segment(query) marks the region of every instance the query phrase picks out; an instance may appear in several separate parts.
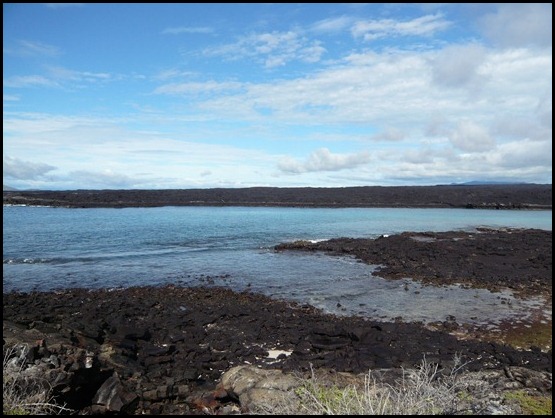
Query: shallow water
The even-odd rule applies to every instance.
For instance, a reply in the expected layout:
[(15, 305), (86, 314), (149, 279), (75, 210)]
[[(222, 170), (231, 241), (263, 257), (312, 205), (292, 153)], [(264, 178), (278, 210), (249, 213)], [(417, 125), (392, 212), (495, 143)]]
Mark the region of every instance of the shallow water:
[(192, 286), (220, 285), (239, 290), (247, 289), (279, 298), (306, 303), (340, 315), (355, 314), (371, 318), (431, 322), (453, 317), (460, 323), (479, 324), (511, 318), (525, 320), (532, 310), (546, 302), (539, 300), (519, 301), (509, 292), (493, 293), (486, 290), (468, 289), (457, 286), (441, 287), (425, 286), (407, 279), (394, 281), (372, 276), (375, 266), (366, 265), (348, 257), (333, 257), (321, 253), (273, 252), (272, 247), (281, 242), (299, 239), (319, 240), (342, 236), (371, 237), (408, 231), (424, 231), (471, 230), (479, 226), (500, 227), (530, 227), (551, 230), (551, 211), (514, 211), (439, 209), (342, 209), (176, 207), (111, 209), (76, 209), (25, 207), (3, 207), (3, 291), (49, 290), (72, 287), (98, 288), (155, 285), (174, 283)]

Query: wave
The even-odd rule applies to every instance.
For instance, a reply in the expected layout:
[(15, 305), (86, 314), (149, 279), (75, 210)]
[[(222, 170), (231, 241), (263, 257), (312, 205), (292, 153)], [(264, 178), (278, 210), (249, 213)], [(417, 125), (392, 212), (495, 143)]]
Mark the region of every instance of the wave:
[(50, 263), (52, 259), (39, 258), (35, 259), (31, 258), (9, 258), (7, 259), (3, 259), (3, 264), (45, 264)]
[(289, 242), (293, 243), (298, 242), (309, 242), (314, 244), (316, 243), (328, 241), (331, 239), (329, 238), (318, 238), (314, 239), (304, 238), (294, 238), (292, 239), (288, 239), (283, 241), (285, 242)]
[(32, 258), (28, 257), (24, 258), (7, 258), (3, 259), (3, 264), (11, 265), (34, 264), (58, 264), (81, 263), (95, 263), (105, 261), (155, 257), (176, 255), (185, 253), (196, 252), (210, 251), (212, 248), (204, 247), (185, 248), (181, 247), (177, 248), (140, 251), (132, 251), (116, 253), (85, 256), (65, 257), (42, 257)]
[(77, 262), (85, 263), (98, 261), (102, 259), (114, 258), (116, 257), (78, 257), (70, 258), (57, 257), (55, 258), (13, 258), (3, 259), (3, 264), (13, 265), (32, 264), (65, 264)]

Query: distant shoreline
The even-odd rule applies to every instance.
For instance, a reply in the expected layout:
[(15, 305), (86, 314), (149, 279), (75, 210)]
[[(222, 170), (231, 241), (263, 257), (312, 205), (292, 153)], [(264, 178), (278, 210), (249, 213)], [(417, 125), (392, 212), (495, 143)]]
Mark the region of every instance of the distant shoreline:
[(3, 191), (3, 205), (51, 206), (56, 207), (79, 208), (110, 207), (114, 208), (135, 207), (191, 206), (218, 206), (336, 208), (453, 208), (521, 210), (552, 210), (552, 184), (515, 184), (513, 185), (451, 185), (429, 186), (395, 186), (389, 187), (371, 186), (336, 188), (287, 188), (273, 187), (194, 189), (138, 190), (79, 190), (57, 191)]

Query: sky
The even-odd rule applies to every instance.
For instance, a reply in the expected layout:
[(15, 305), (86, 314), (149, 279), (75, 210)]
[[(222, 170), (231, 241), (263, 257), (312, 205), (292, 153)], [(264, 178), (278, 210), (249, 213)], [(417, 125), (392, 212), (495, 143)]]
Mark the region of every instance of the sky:
[(239, 4), (187, 3), (183, 4), (3, 3), (3, 184), (18, 189), (68, 190), (81, 189), (169, 189), (182, 188), (403, 186), (461, 183), (473, 181), (552, 183), (552, 4), (402, 3)]

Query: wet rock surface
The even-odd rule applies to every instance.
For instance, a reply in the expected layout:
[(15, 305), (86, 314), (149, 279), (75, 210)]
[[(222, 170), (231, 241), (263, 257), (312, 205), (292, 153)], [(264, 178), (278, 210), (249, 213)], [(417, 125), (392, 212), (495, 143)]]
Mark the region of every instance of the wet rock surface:
[[(452, 367), (455, 356), (460, 356), (469, 372), (481, 373), (493, 388), (531, 390), (543, 395), (551, 393), (552, 352), (533, 347), (523, 350), (499, 343), (471, 338), (461, 339), (450, 333), (450, 321), (441, 329), (433, 330), (419, 323), (383, 322), (357, 317), (333, 316), (310, 306), (272, 299), (262, 295), (216, 287), (187, 288), (174, 286), (98, 290), (74, 289), (53, 292), (3, 293), (3, 348), (15, 347), (11, 363), (47, 380), (53, 388), (59, 402), (83, 414), (202, 414), (247, 412), (259, 402), (272, 403), (276, 392), (284, 394), (294, 385), (288, 373), (307, 373), (314, 369), (355, 375), (374, 370), (386, 370), (390, 376), (418, 365), (424, 358), (446, 370)], [(552, 247), (550, 231), (524, 230), (482, 230), (472, 234), (465, 232), (403, 234), (371, 240), (340, 239), (315, 244), (307, 243), (286, 244), (278, 249), (298, 248), (356, 255), (364, 261), (384, 265), (379, 274), (392, 277), (410, 276), (438, 284), (461, 281), (486, 288), (504, 286), (551, 296)], [(485, 401), (489, 412), (499, 411)]]
[(429, 284), (446, 285), (460, 283), (491, 290), (507, 288), (526, 294), (544, 294), (551, 295), (552, 283), (552, 231), (533, 229), (493, 229), (479, 228), (474, 232), (459, 231), (414, 233), (410, 232), (373, 239), (353, 238), (340, 238), (314, 243), (306, 241), (278, 244), (275, 249), (282, 250), (324, 251), (334, 254), (355, 256), (366, 263), (381, 265), (376, 274), (382, 277), (391, 279), (412, 278)]

